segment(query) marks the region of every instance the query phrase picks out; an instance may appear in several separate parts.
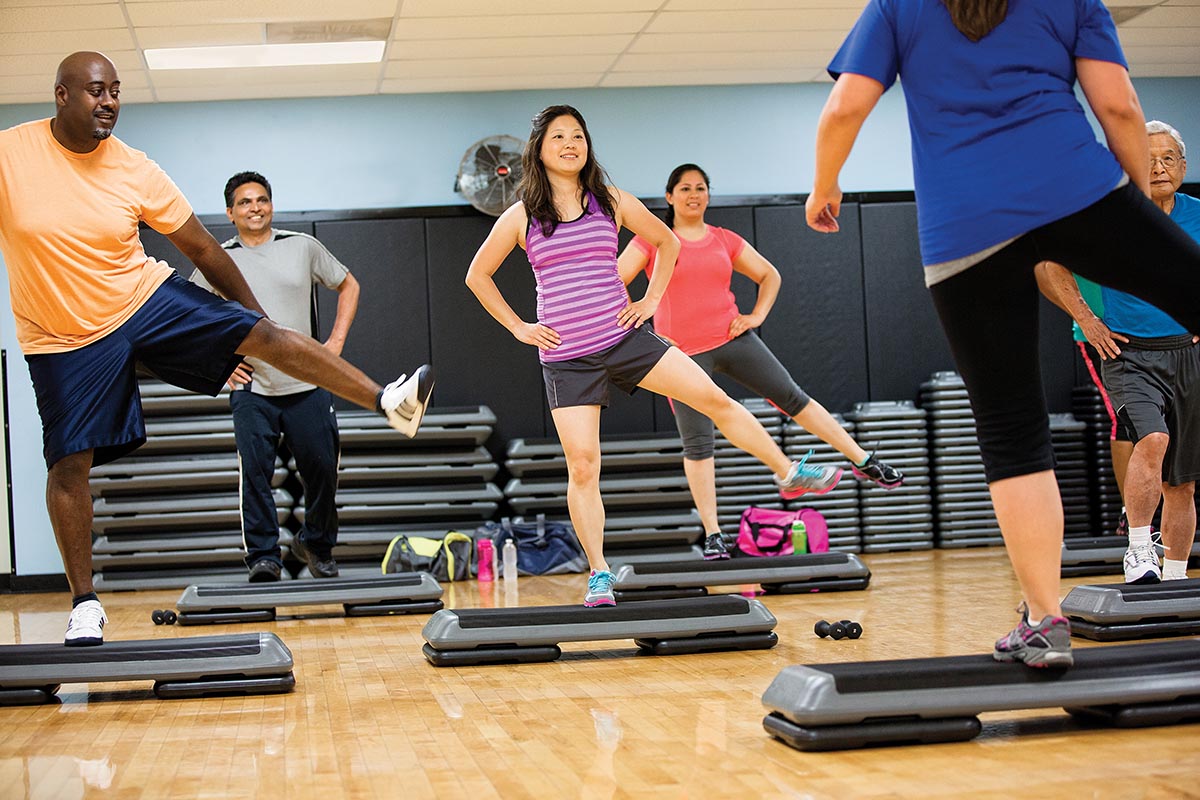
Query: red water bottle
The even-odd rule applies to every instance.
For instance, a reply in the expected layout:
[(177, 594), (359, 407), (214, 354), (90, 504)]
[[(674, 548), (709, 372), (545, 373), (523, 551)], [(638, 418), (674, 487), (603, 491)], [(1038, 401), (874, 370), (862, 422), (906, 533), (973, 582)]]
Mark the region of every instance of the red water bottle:
[(478, 581), (493, 581), (495, 570), (494, 549), (492, 541), (487, 539), (480, 539), (477, 544), (478, 571), (477, 575)]

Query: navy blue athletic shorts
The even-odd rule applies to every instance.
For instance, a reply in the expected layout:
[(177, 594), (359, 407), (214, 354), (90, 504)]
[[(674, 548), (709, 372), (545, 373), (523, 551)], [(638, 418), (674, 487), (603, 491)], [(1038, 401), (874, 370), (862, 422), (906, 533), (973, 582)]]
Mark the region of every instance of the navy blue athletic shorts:
[(216, 396), (242, 358), (236, 351), (261, 316), (234, 302), (225, 300), (173, 273), (128, 321), (100, 340), (71, 351), (26, 356), (43, 425), (44, 457), (49, 468), (67, 455), (94, 449), (93, 466), (105, 464), (134, 450), (146, 441), (135, 368), (138, 362), (161, 379), (191, 391)]

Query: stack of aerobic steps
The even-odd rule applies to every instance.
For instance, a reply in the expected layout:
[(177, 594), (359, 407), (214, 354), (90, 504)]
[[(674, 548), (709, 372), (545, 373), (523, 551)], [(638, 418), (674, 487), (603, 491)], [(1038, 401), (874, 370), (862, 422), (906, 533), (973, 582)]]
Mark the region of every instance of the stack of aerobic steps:
[(1092, 537), (1092, 529), (1086, 441), (1087, 432), (1085, 423), (1068, 414), (1051, 414), (1049, 419), (1056, 462), (1055, 472), (1064, 509), (1064, 536), (1068, 538)]
[(861, 446), (904, 472), (905, 480), (903, 486), (888, 490), (866, 481), (859, 482), (863, 553), (928, 549), (933, 548), (933, 522), (925, 412), (910, 401), (859, 402), (846, 417), (855, 424), (855, 437)]
[(936, 545), (941, 548), (1002, 545), (1003, 540), (994, 512), (980, 455), (975, 422), (961, 377), (954, 371), (936, 372), (921, 385), (920, 401), (928, 416), (936, 521)]
[(1099, 391), (1092, 383), (1074, 387), (1072, 391), (1072, 408), (1075, 418), (1086, 425), (1085, 437), (1090, 508), (1090, 538), (1114, 534), (1119, 523), (1122, 504), (1112, 465), (1111, 448), (1112, 425), (1104, 400)]
[[(91, 483), (94, 498), (93, 547), (96, 588), (106, 590), (176, 588), (195, 583), (225, 582), (244, 579), (237, 456), (226, 394), (213, 398), (194, 394), (156, 380), (144, 379), (139, 384), (146, 419), (147, 443), (132, 455), (93, 469)], [(280, 526), (292, 513), (295, 498), (282, 487), (288, 474), (279, 462), (273, 482)], [(284, 528), (280, 543), (286, 555), (292, 537)]]
[[(750, 506), (772, 509), (784, 509), (784, 503), (771, 471), (754, 457), (737, 448), (725, 438), (722, 433), (714, 428), (714, 456), (718, 522), (726, 536), (736, 536), (743, 512)], [(750, 398), (740, 401), (755, 417), (777, 444), (782, 447), (784, 424), (787, 420), (775, 406), (760, 398)]]
[[(380, 574), (382, 558), (390, 541), (398, 534), (439, 538), (452, 529), (469, 534), (496, 514), (503, 494), (492, 481), (499, 468), (483, 445), (491, 435), (497, 418), (487, 406), (429, 408), (415, 437), (411, 439), (390, 428), (382, 416), (366, 411), (338, 411), (341, 453), (337, 501), (339, 517), (338, 544), (333, 551), (342, 576)], [(301, 524), (305, 515), (302, 500), (295, 513)]]
[[(703, 534), (682, 467), (682, 446), (676, 433), (602, 436), (600, 488), (606, 512), (605, 535), (606, 555), (611, 562), (631, 563), (697, 557), (701, 554), (696, 544)], [(557, 439), (514, 439), (509, 442), (504, 466), (513, 477), (505, 486), (504, 497), (517, 518), (529, 520), (542, 513), (550, 520), (570, 522), (566, 496), (568, 480), (566, 458)]]
[[(860, 489), (846, 457), (790, 419), (784, 425), (783, 437), (785, 454), (793, 461), (799, 460), (812, 451), (807, 463), (813, 465), (832, 465), (843, 469), (844, 473), (837, 487), (823, 495), (807, 494), (786, 503), (789, 509), (809, 507), (819, 511), (825, 518), (828, 526), (830, 550), (855, 553), (861, 552), (862, 540)], [(855, 425), (834, 413), (833, 418), (854, 438)]]

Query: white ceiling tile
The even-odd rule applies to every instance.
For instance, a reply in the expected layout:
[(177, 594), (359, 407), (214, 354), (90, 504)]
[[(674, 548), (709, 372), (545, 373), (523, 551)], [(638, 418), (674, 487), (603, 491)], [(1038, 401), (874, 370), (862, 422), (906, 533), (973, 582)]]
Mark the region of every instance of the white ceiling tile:
[(619, 54), (635, 39), (632, 33), (604, 36), (551, 36), (496, 39), (409, 40), (392, 42), (388, 54), (389, 59), (470, 58), (485, 58), (506, 57), (521, 53), (532, 53), (549, 56), (581, 54)]
[(1123, 48), (1130, 63), (1145, 64), (1182, 64), (1200, 67), (1200, 48), (1192, 46), (1132, 46)]
[(39, 92), (11, 93), (0, 90), (0, 105), (25, 104), (29, 104), (46, 103), (46, 109), (45, 116), (52, 116), (54, 112), (54, 106), (47, 98), (46, 92)]
[(260, 44), (265, 42), (265, 26), (260, 23), (232, 23), (230, 24), (174, 26), (150, 26), (137, 28), (138, 41), (141, 47), (146, 48), (186, 47), (232, 45)]
[(1119, 37), (1123, 46), (1127, 48), (1133, 46), (1178, 46), (1182, 45), (1200, 47), (1200, 27), (1164, 28), (1133, 28), (1127, 27), (1119, 29)]
[(1159, 6), (1137, 16), (1123, 24), (1122, 28), (1161, 27), (1173, 28), (1178, 27), (1195, 27), (1200, 26), (1200, 6), (1183, 7), (1179, 6)]
[(477, 17), (402, 19), (397, 21), (394, 40), (412, 39), (511, 38), (550, 35), (560, 36), (588, 34), (595, 35), (639, 32), (651, 17), (650, 13), (631, 13), (607, 14), (544, 14), (531, 18), (507, 16), (481, 16)]
[[(704, 70), (673, 73), (671, 85), (715, 85), (777, 83), (791, 83), (806, 80), (812, 73), (812, 69), (786, 70)], [(600, 86), (609, 87), (657, 86), (663, 85), (663, 77), (661, 71), (639, 72), (613, 72), (606, 75)]]
[(0, 30), (0, 53), (7, 55), (30, 54), (57, 54), (60, 59), (73, 52), (85, 50), (97, 50), (103, 52), (114, 50), (134, 50), (134, 43), (128, 29), (96, 29), (98, 30), (25, 33), (11, 33)]
[(501, 75), (413, 80), (395, 79), (382, 81), (381, 91), (391, 94), (396, 93), (473, 92), (482, 91), (512, 91), (542, 89), (564, 89), (587, 88), (596, 86), (601, 77), (599, 73), (583, 73), (535, 76), (523, 75), (510, 76)]
[[(63, 56), (56, 53), (47, 53), (18, 56), (10, 55), (0, 55), (0, 74), (5, 81), (11, 77), (27, 75), (41, 75), (51, 81)], [(119, 72), (123, 74), (127, 70), (137, 70), (143, 68), (137, 51), (110, 51), (105, 53), (116, 66)]]
[(332, 2), (325, 0), (257, 0), (251, 3), (240, 0), (192, 0), (188, 2), (167, 2), (156, 0), (150, 2), (125, 4), (131, 20), (137, 26), (191, 25), (199, 21), (207, 23), (325, 21), (372, 19), (384, 17), (390, 18), (395, 14), (396, 0), (339, 0)]
[(144, 103), (151, 103), (155, 101), (155, 97), (150, 88), (135, 88), (123, 92), (121, 98), (122, 102), (122, 106)]
[(638, 36), (630, 48), (630, 52), (643, 53), (694, 53), (702, 60), (705, 54), (711, 52), (741, 52), (750, 53), (763, 50), (781, 51), (791, 49), (824, 50), (831, 56), (840, 45), (845, 35), (843, 31), (755, 31), (751, 32), (721, 32), (662, 34), (643, 34)]
[(31, 8), (9, 8), (6, 3), (0, 2), (0, 30), (8, 33), (79, 30), (89, 30), (97, 28), (118, 28), (126, 26), (126, 21), (119, 5), (115, 3), (100, 5), (77, 5)]
[(4, 8), (36, 8), (70, 6), (110, 6), (120, 8), (118, 0), (1, 0), (0, 5)]
[[(731, 9), (759, 9), (782, 10), (811, 9), (850, 9), (860, 13), (865, 5), (865, 0), (739, 0), (735, 2), (728, 0), (667, 0), (663, 8), (667, 11), (727, 11)], [(1136, 0), (1141, 3), (1148, 0)]]
[(375, 94), (376, 82), (372, 81), (285, 83), (278, 84), (258, 83), (246, 83), (235, 86), (210, 86), (202, 85), (173, 87), (155, 90), (161, 102), (196, 102), (241, 99), (268, 99), (310, 97), (337, 97)]
[[(506, 15), (542, 15), (548, 12), (545, 0), (505, 0), (502, 4), (491, 0), (404, 0), (401, 9), (401, 18), (434, 17), (458, 17), (490, 15), (502, 12)], [(569, 8), (557, 7), (553, 11), (560, 13), (605, 13), (635, 11), (656, 11), (662, 4), (662, 0), (574, 0)]]
[(357, 80), (378, 81), (379, 64), (339, 64), (335, 65), (224, 69), (181, 70), (157, 70), (150, 73), (153, 84), (156, 89), (200, 86), (209, 85), (235, 88), (242, 85), (261, 84), (282, 85), (286, 84), (346, 82)]
[(602, 72), (612, 63), (613, 57), (608, 55), (592, 56), (577, 55), (568, 57), (532, 56), (515, 56), (507, 58), (421, 60), (388, 62), (384, 74), (384, 79), (399, 78), (422, 78), (503, 75), (546, 75), (556, 73), (571, 74), (585, 72)]
[(766, 31), (835, 30), (847, 33), (858, 18), (860, 11), (849, 9), (823, 9), (813, 10), (771, 11), (767, 10), (734, 10), (707, 12), (667, 12), (657, 15), (646, 29), (650, 33), (675, 33), (727, 31)]
[(828, 61), (828, 54), (821, 52), (798, 51), (792, 52), (768, 52), (746, 53), (708, 53), (702, 60), (682, 59), (676, 54), (628, 54), (620, 58), (612, 71), (645, 72), (655, 71), (673, 72), (700, 70), (706, 72), (718, 70), (768, 70), (772, 69), (787, 70), (818, 68)]
[[(54, 84), (54, 70), (44, 74), (36, 75), (6, 76), (4, 80), (4, 92), (30, 93), (41, 92), (43, 99), (49, 100), (53, 98)], [(128, 89), (145, 88), (149, 86), (145, 73), (139, 70), (128, 70), (120, 73), (122, 94)]]
[(1130, 68), (1130, 75), (1135, 78), (1160, 77), (1195, 77), (1200, 71), (1196, 66), (1187, 64), (1151, 64), (1141, 65), (1133, 64)]

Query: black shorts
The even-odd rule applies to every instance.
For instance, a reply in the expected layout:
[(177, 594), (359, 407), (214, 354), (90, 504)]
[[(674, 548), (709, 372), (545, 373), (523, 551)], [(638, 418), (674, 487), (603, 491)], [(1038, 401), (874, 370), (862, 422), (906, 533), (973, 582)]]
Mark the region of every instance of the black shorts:
[(73, 351), (26, 356), (43, 426), (43, 452), (48, 468), (68, 455), (93, 449), (93, 466), (104, 464), (134, 450), (146, 441), (135, 368), (138, 361), (162, 379), (188, 390), (216, 396), (242, 358), (235, 352), (261, 317), (237, 303), (225, 300), (173, 273), (123, 325), (103, 338)]
[(1136, 442), (1152, 433), (1164, 433), (1170, 437), (1163, 467), (1163, 479), (1174, 486), (1200, 479), (1200, 344), (1192, 344), (1190, 334), (1180, 336), (1145, 340), (1134, 339), (1122, 345), (1122, 355), (1103, 364), (1104, 385), (1108, 388), (1119, 418), (1130, 431), (1132, 441)]
[(615, 345), (590, 355), (558, 362), (543, 362), (542, 369), (550, 410), (562, 407), (598, 405), (606, 408), (609, 403), (609, 383), (632, 395), (638, 386), (672, 346), (654, 333), (649, 323), (633, 330)]

